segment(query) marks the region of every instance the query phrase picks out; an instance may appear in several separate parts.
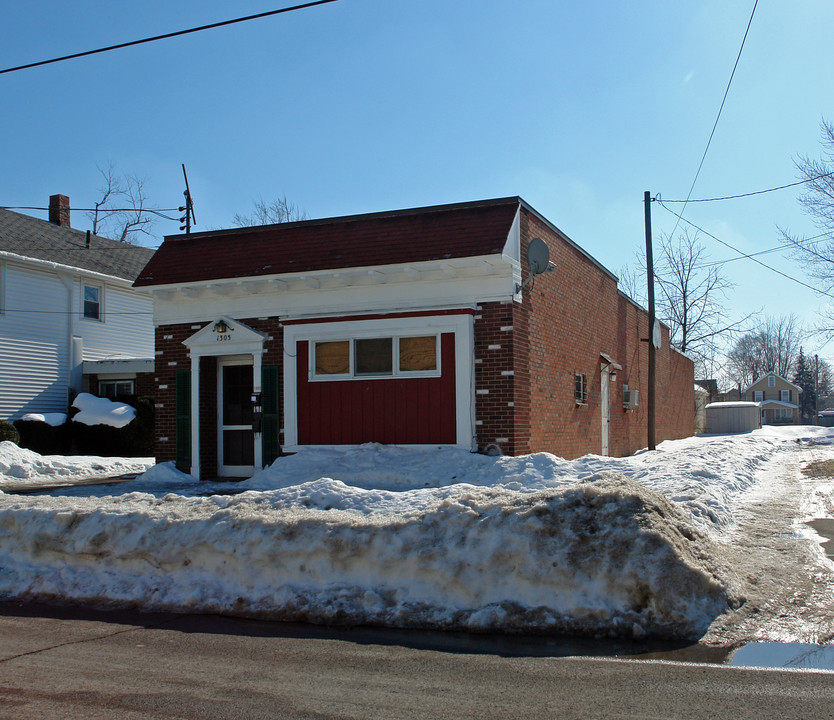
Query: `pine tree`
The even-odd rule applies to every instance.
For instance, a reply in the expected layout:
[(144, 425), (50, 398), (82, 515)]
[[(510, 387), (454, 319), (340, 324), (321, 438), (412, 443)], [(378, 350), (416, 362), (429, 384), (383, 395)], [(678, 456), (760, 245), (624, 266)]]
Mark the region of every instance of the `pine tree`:
[(809, 423), (813, 421), (816, 403), (815, 384), (815, 376), (813, 368), (807, 363), (801, 346), (800, 351), (794, 366), (794, 375), (793, 382), (802, 389), (798, 399), (799, 409), (800, 416), (804, 422)]

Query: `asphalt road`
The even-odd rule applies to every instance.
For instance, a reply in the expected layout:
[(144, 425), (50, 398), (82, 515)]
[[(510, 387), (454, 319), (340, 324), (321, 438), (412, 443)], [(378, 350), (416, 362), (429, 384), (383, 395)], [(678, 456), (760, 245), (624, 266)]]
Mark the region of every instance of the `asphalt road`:
[(447, 641), (442, 636), (367, 630), (348, 631), (212, 617), (119, 612), (103, 613), (0, 602), (0, 719), (54, 718), (248, 718), (421, 718), (734, 718), (803, 718), (813, 720), (834, 719), (834, 673), (747, 669), (717, 665), (572, 656), (559, 643), (498, 641), (454, 636)]

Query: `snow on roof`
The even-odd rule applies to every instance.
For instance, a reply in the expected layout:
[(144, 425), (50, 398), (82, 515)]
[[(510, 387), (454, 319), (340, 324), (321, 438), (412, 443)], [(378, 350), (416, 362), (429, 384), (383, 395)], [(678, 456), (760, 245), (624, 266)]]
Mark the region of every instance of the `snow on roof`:
[(726, 402), (716, 402), (706, 405), (706, 409), (723, 409), (749, 407), (761, 407), (761, 402), (739, 401), (728, 401)]

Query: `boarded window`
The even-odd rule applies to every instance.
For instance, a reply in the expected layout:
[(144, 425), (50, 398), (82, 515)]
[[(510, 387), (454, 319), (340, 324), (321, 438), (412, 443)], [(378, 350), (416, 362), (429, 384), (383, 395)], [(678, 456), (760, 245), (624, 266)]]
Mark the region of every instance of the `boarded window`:
[(315, 342), (315, 375), (341, 375), (350, 373), (350, 345), (349, 341), (334, 341), (330, 342)]
[(355, 375), (391, 375), (393, 368), (393, 361), (392, 338), (374, 338), (370, 339), (355, 339)]
[(399, 370), (404, 372), (433, 371), (437, 369), (437, 340), (436, 336), (422, 337), (400, 337), (399, 342)]

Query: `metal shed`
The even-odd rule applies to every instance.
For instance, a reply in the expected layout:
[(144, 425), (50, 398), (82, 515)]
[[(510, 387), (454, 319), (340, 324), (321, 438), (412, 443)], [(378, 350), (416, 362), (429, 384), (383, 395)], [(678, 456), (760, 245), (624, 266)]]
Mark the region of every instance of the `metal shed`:
[(711, 403), (706, 406), (706, 433), (711, 434), (737, 433), (746, 432), (761, 428), (761, 402), (721, 402)]

